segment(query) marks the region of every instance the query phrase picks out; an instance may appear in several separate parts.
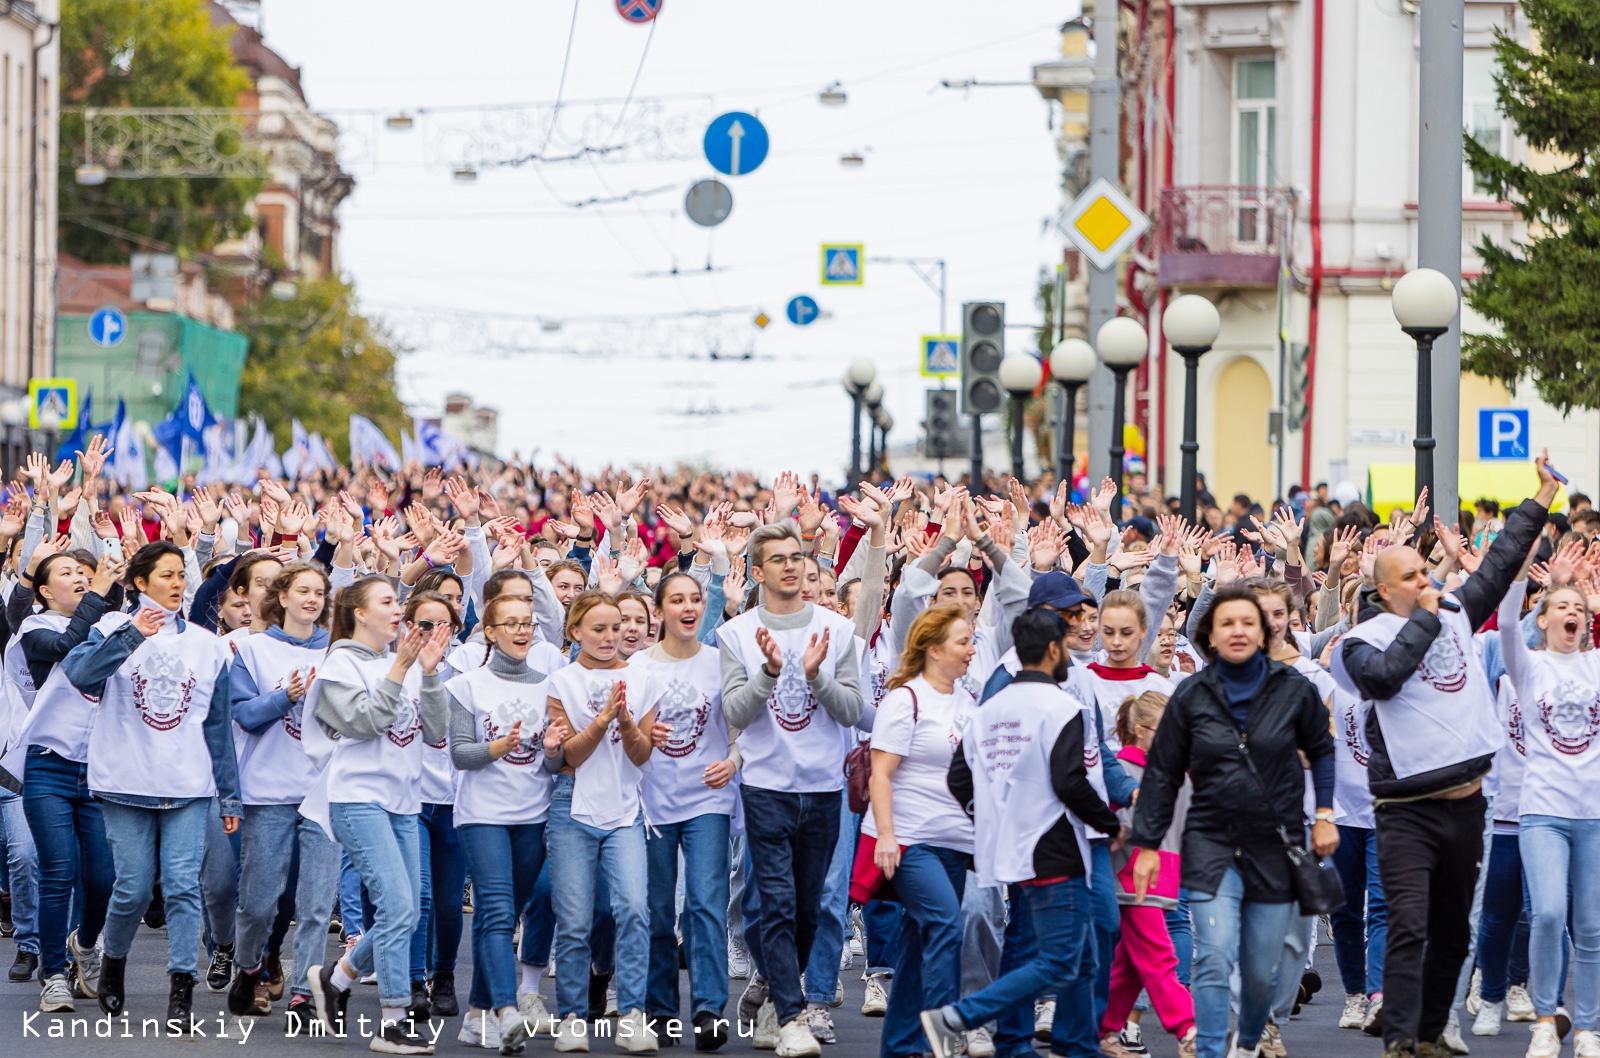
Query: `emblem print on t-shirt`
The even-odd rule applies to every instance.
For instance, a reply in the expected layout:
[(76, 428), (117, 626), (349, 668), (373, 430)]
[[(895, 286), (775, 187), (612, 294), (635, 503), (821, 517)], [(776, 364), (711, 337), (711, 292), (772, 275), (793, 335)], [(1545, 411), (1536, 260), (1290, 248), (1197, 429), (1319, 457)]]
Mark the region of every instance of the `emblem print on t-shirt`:
[(1539, 699), (1538, 708), (1539, 718), (1556, 750), (1567, 755), (1579, 755), (1587, 750), (1600, 730), (1600, 702), (1592, 688), (1587, 688), (1575, 682), (1563, 680), (1551, 691)]
[[(302, 741), (302, 732), (301, 728), (304, 699), (300, 702), (293, 704), (289, 710), (280, 717), (280, 721), (287, 735), (297, 742)], [(280, 679), (275, 690), (286, 690), (295, 673), (291, 672), (287, 677)], [(306, 672), (301, 672), (302, 677), (306, 676)]]
[(1468, 676), (1467, 660), (1454, 631), (1446, 628), (1435, 639), (1424, 656), (1419, 669), (1420, 677), (1440, 692), (1457, 692), (1465, 686)]
[(1509, 704), (1507, 725), (1508, 735), (1517, 753), (1521, 756), (1526, 757), (1524, 720), (1522, 714), (1520, 703), (1513, 699)]
[[(613, 683), (608, 681), (590, 683), (587, 695), (587, 706), (591, 715), (597, 716), (605, 710)], [(608, 730), (608, 741), (613, 744), (621, 744), (621, 734), (620, 727), (614, 718)]]
[(1359, 714), (1364, 713), (1365, 702), (1352, 702), (1344, 707), (1343, 732), (1346, 745), (1355, 763), (1367, 768), (1370, 756), (1370, 748), (1367, 742)]
[(779, 726), (786, 731), (798, 731), (807, 727), (820, 704), (804, 676), (802, 659), (799, 650), (789, 650), (783, 652), (783, 666), (767, 704)]
[(420, 731), (420, 716), (416, 700), (404, 695), (401, 699), (400, 711), (387, 730), (386, 736), (394, 745), (403, 748), (409, 745)]
[(708, 724), (711, 708), (709, 700), (691, 684), (675, 680), (669, 680), (657, 707), (656, 722), (670, 724), (672, 730), (666, 742), (656, 747), (661, 753), (673, 758), (684, 758), (694, 751)]
[(171, 730), (180, 724), (192, 705), (192, 696), (198, 680), (179, 655), (163, 652), (153, 652), (142, 660), (132, 671), (131, 678), (135, 707), (145, 724), (158, 731)]
[(537, 719), (537, 711), (533, 704), (519, 698), (503, 704), (495, 710), (504, 726), (488, 715), (483, 720), (485, 741), (493, 741), (505, 735), (519, 721), (524, 725), (518, 747), (507, 752), (500, 760), (515, 765), (527, 765), (536, 760), (544, 745), (544, 729), (532, 730), (532, 725)]

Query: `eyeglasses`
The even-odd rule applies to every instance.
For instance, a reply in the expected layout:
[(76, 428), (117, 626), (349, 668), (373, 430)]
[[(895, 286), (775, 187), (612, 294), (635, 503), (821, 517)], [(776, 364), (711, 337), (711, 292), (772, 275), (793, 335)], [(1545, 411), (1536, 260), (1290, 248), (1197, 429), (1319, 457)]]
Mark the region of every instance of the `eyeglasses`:
[(442, 622), (426, 619), (417, 619), (411, 623), (418, 629), (424, 632), (430, 632), (440, 625), (448, 627), (453, 631), (455, 626), (453, 622)]
[(788, 566), (793, 565), (797, 566), (803, 564), (805, 556), (799, 553), (789, 555), (775, 555), (767, 556), (764, 560), (764, 564)]
[(503, 622), (489, 627), (504, 629), (514, 634), (521, 632), (531, 632), (534, 626), (532, 622), (528, 621), (512, 621), (508, 622)]
[(1161, 642), (1176, 642), (1177, 638), (1177, 632), (1159, 632), (1157, 639)]

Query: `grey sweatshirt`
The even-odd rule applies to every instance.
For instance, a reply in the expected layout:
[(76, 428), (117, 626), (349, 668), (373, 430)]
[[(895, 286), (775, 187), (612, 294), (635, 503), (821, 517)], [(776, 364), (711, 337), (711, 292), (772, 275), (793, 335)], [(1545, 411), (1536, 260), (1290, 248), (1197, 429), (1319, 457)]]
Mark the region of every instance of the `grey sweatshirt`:
[[(720, 648), (724, 714), (730, 727), (746, 728), (754, 721), (775, 689), (776, 680), (767, 674), (763, 664), (750, 673), (728, 642), (723, 641)], [(862, 716), (863, 702), (860, 686), (860, 666), (854, 636), (844, 643), (835, 645), (837, 661), (834, 673), (819, 668), (816, 678), (810, 681), (810, 689), (823, 707), (836, 722), (845, 727), (853, 727)], [(812, 622), (812, 604), (807, 603), (797, 613), (778, 615), (763, 607), (757, 610), (761, 624), (772, 630), (802, 630)]]
[[(315, 715), (317, 720), (338, 736), (359, 739), (372, 739), (383, 735), (399, 714), (402, 690), (400, 683), (385, 677), (376, 682), (370, 694), (364, 687), (328, 681), (321, 683)], [(439, 673), (421, 675), (420, 718), (424, 740), (433, 743), (441, 742), (448, 732), (448, 711), (447, 698)], [(350, 651), (359, 663), (384, 657), (384, 652), (376, 651), (353, 640), (346, 639), (333, 644), (329, 652)]]
[[(479, 740), (475, 715), (451, 694), (449, 698), (449, 740), (452, 762), (458, 770), (477, 770), (492, 763), (488, 743)], [(534, 686), (544, 681), (548, 675), (529, 666), (526, 660), (518, 661), (497, 650), (492, 650), (486, 666), (497, 675), (509, 681)], [(547, 771), (559, 771), (564, 759), (564, 754), (558, 754), (556, 758), (545, 757), (544, 764)]]

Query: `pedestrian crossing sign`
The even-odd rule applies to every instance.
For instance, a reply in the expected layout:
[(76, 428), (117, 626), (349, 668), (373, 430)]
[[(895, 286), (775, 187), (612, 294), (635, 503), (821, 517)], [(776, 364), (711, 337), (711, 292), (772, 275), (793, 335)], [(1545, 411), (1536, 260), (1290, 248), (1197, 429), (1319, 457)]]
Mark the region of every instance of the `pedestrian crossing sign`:
[(920, 363), (922, 376), (941, 378), (959, 375), (959, 336), (947, 335), (924, 335), (921, 339), (921, 352)]
[(1118, 259), (1149, 229), (1149, 219), (1111, 182), (1102, 178), (1095, 181), (1077, 197), (1062, 218), (1060, 227), (1077, 249), (1099, 270), (1108, 271), (1115, 269)]
[(78, 408), (76, 396), (76, 380), (72, 378), (35, 378), (29, 380), (29, 427), (35, 429), (42, 428), (44, 418), (52, 415), (56, 426), (76, 426), (78, 416)]
[(863, 274), (862, 270), (863, 248), (861, 244), (822, 244), (822, 271), (821, 282), (823, 286), (863, 285)]

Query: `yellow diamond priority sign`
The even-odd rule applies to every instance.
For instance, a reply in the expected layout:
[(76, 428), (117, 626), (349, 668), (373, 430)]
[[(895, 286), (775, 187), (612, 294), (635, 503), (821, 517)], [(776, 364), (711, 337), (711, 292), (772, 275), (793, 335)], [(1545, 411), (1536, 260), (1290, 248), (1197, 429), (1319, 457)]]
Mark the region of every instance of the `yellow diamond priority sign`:
[(1060, 226), (1071, 242), (1098, 269), (1105, 271), (1114, 269), (1117, 261), (1149, 227), (1149, 219), (1114, 184), (1102, 178), (1095, 181), (1077, 197), (1063, 216)]

